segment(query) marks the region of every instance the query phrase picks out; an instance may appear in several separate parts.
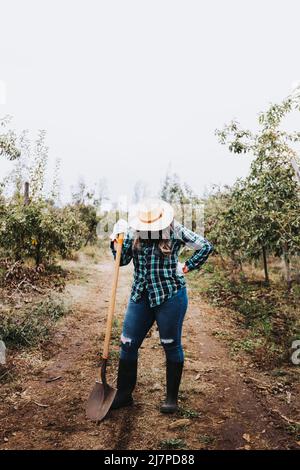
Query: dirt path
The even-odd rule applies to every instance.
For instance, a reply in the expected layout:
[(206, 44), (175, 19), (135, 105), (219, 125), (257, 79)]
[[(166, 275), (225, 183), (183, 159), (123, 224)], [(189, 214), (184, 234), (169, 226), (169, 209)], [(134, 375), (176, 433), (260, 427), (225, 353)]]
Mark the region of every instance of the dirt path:
[[(173, 447), (196, 449), (277, 449), (298, 448), (295, 438), (287, 433), (288, 416), (299, 421), (296, 404), (286, 404), (284, 399), (263, 392), (269, 389), (261, 385), (262, 379), (266, 383), (270, 378), (250, 368), (248, 363), (238, 363), (231, 358), (225, 344), (214, 332), (230, 327), (218, 312), (199, 299), (191, 299), (185, 325), (183, 338), (186, 352), (186, 362), (180, 398), (181, 416), (165, 416), (160, 414), (159, 405), (164, 393), (164, 357), (155, 328), (145, 341), (140, 354), (139, 374), (134, 407), (112, 412), (100, 425), (89, 422), (85, 417), (86, 400), (96, 377), (101, 340), (100, 333), (103, 333), (113, 265), (110, 260), (87, 266), (84, 279), (69, 285), (66, 294), (73, 304), (73, 314), (61, 320), (52, 342), (34, 353), (23, 353), (19, 359), (19, 366), (23, 363), (23, 374), (8, 393), (4, 394), (0, 408), (0, 449), (160, 449), (164, 444)], [(121, 272), (117, 304), (118, 324), (115, 328), (112, 357), (113, 365), (110, 369), (110, 382), (115, 381), (119, 330), (127, 301), (131, 279), (131, 267), (124, 267)], [(45, 381), (56, 377), (62, 378), (51, 382)], [(185, 419), (184, 423), (173, 424), (180, 419)]]

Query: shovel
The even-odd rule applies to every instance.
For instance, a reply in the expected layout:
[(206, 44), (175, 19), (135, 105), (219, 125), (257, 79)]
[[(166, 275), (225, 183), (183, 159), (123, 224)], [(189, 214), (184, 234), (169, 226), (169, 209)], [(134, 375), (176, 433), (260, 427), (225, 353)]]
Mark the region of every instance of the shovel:
[(106, 372), (109, 350), (109, 345), (111, 336), (113, 316), (114, 314), (116, 294), (122, 248), (124, 235), (120, 233), (117, 240), (117, 250), (115, 262), (115, 267), (110, 300), (108, 309), (107, 320), (101, 368), (101, 379), (102, 383), (96, 380), (96, 383), (89, 397), (86, 410), (87, 418), (93, 421), (100, 421), (105, 417), (109, 410), (117, 392), (117, 390), (110, 386), (106, 380)]

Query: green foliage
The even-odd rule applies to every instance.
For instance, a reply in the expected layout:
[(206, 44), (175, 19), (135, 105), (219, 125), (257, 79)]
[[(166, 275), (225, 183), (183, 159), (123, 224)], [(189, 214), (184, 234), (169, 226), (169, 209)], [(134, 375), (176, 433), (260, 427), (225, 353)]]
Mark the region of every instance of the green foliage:
[(181, 183), (179, 176), (175, 173), (168, 172), (162, 184), (159, 196), (164, 200), (172, 204), (173, 208), (174, 208), (175, 218), (183, 224), (195, 231), (199, 231), (198, 223), (203, 228), (203, 219), (202, 202), (192, 189), (187, 183)]
[(97, 234), (96, 229), (100, 218), (97, 214), (97, 208), (93, 205), (87, 205), (81, 204), (76, 207), (78, 212), (78, 216), (81, 223), (85, 225), (86, 229), (86, 237), (84, 242), (86, 246), (89, 243), (94, 244), (97, 240)]
[(5, 254), (13, 256), (16, 261), (28, 257), (33, 257), (37, 265), (43, 262), (49, 262), (58, 254), (65, 258), (72, 250), (78, 250), (86, 237), (87, 232), (87, 228), (79, 219), (76, 210), (70, 207), (66, 207), (62, 209), (54, 207), (42, 200), (38, 200), (26, 206), (14, 201), (2, 206), (0, 214), (0, 245)]
[(179, 411), (180, 416), (182, 416), (184, 418), (189, 418), (187, 419), (195, 418), (199, 417), (199, 413), (196, 411), (191, 409), (185, 408), (180, 408)]
[(98, 223), (100, 220), (100, 216), (98, 216), (98, 209), (102, 202), (105, 197), (104, 195), (106, 190), (104, 181), (100, 182), (98, 190), (99, 193), (97, 198), (94, 190), (89, 190), (86, 185), (83, 179), (80, 179), (77, 185), (77, 187), (73, 192), (72, 196), (73, 204), (77, 209), (79, 218), (82, 223), (84, 223), (87, 229), (87, 233), (85, 241), (85, 246), (89, 243), (94, 244), (97, 239), (97, 234), (96, 230)]
[(44, 196), (44, 191), (46, 172), (48, 157), (48, 148), (46, 144), (46, 132), (42, 130), (38, 133), (38, 137), (34, 145), (32, 155), (33, 162), (30, 168), (30, 188), (31, 198), (34, 200), (38, 200)]
[[(17, 147), (17, 138), (16, 134), (12, 131), (7, 131), (3, 133), (0, 133), (0, 156), (4, 156), (8, 158), (10, 160), (14, 160), (20, 157), (20, 151)], [(0, 120), (0, 128), (5, 128), (12, 118), (8, 117), (8, 116)]]
[[(214, 269), (205, 269), (200, 273), (191, 273), (189, 280), (192, 292), (198, 290), (217, 306), (228, 308), (233, 312), (233, 317), (243, 332), (242, 337), (235, 340), (223, 332), (214, 333), (219, 337), (229, 342), (233, 353), (246, 352), (261, 364), (275, 365), (288, 360), (288, 352), (293, 340), (299, 331), (299, 303), (300, 299), (298, 290), (294, 287), (288, 295), (280, 278), (274, 274), (277, 270), (271, 269), (272, 282), (269, 287), (261, 281), (255, 280), (256, 271), (250, 275), (243, 275), (233, 274), (230, 260), (226, 258), (226, 267), (218, 266), (216, 258), (213, 262)], [(246, 272), (250, 269), (249, 263), (245, 267)]]
[(13, 312), (2, 314), (0, 312), (0, 338), (8, 345), (13, 347), (28, 346), (34, 346), (44, 339), (47, 338), (55, 322), (64, 315), (66, 314), (67, 310), (63, 302), (58, 299), (50, 297), (33, 306), (30, 306), (20, 312), (19, 309), (17, 315)]
[(288, 434), (290, 434), (294, 439), (299, 441), (300, 439), (300, 425), (296, 423), (294, 424), (288, 424), (286, 427)]
[(250, 174), (244, 180), (240, 180), (229, 190), (212, 195), (208, 201), (206, 218), (208, 235), (215, 244), (216, 248), (221, 255), (232, 257), (241, 267), (244, 260), (255, 259), (263, 255), (266, 280), (268, 283), (267, 254), (274, 254), (283, 258), (285, 265), (285, 271), (288, 288), (291, 289), (290, 259), (292, 255), (300, 253), (300, 189), (296, 179), (292, 163), (297, 157), (292, 144), (300, 141), (300, 132), (289, 133), (280, 129), (283, 118), (292, 111), (300, 109), (300, 96), (288, 98), (279, 104), (273, 105), (264, 113), (260, 113), (259, 120), (260, 130), (255, 134), (247, 130), (241, 129), (237, 122), (232, 122), (221, 130), (216, 131), (220, 143), (228, 146), (230, 152), (237, 154), (248, 153), (254, 157), (251, 165)]
[(186, 444), (184, 440), (180, 439), (165, 439), (167, 440), (162, 440), (159, 445), (160, 449), (178, 449), (185, 448), (186, 446)]
[(212, 445), (215, 441), (216, 440), (214, 436), (206, 435), (208, 434), (204, 434), (199, 436), (199, 440), (202, 444), (207, 445)]
[[(93, 244), (96, 240), (96, 228), (98, 221), (96, 206), (96, 201), (93, 194), (86, 189), (85, 185), (81, 185), (72, 205), (62, 207), (58, 206), (59, 196), (59, 160), (56, 164), (51, 191), (47, 194), (45, 184), (49, 150), (46, 144), (46, 131), (39, 131), (37, 139), (32, 143), (28, 136), (28, 132), (24, 131), (18, 139), (11, 131), (8, 135), (17, 143), (21, 153), (12, 172), (2, 183), (0, 189), (5, 189), (5, 197), (0, 193), (0, 249), (2, 254), (17, 261), (33, 257), (37, 265), (44, 263), (51, 263), (57, 255), (65, 257), (89, 242)], [(24, 198), (24, 190), (25, 182), (29, 182), (29, 198)], [(103, 184), (98, 188), (101, 198), (104, 193)]]
[(162, 183), (160, 191), (160, 197), (164, 200), (172, 204), (177, 204), (181, 205), (199, 202), (199, 199), (187, 183), (181, 183), (179, 176), (175, 173), (167, 173), (163, 182)]

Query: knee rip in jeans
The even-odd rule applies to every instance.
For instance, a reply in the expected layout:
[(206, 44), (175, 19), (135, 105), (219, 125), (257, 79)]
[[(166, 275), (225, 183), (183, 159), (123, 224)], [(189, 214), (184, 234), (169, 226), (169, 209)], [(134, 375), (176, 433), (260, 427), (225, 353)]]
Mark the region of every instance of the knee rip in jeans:
[(123, 344), (126, 345), (126, 343), (129, 347), (131, 345), (132, 341), (132, 339), (131, 338), (127, 338), (127, 337), (123, 335), (123, 332), (121, 335), (121, 342), (123, 346)]
[(174, 343), (174, 339), (170, 338), (165, 339), (161, 338), (160, 340), (162, 345), (165, 346), (169, 345)]
[(121, 347), (123, 350), (124, 351), (130, 351), (132, 349), (133, 343), (131, 338), (127, 338), (129, 337), (122, 334), (121, 337)]

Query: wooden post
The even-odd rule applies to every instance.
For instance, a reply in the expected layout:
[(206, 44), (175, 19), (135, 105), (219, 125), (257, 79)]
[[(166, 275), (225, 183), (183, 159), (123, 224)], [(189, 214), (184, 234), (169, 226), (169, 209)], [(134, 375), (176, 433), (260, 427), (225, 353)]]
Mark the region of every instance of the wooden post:
[(25, 206), (29, 205), (30, 200), (29, 197), (29, 182), (25, 182), (24, 199), (24, 204)]

